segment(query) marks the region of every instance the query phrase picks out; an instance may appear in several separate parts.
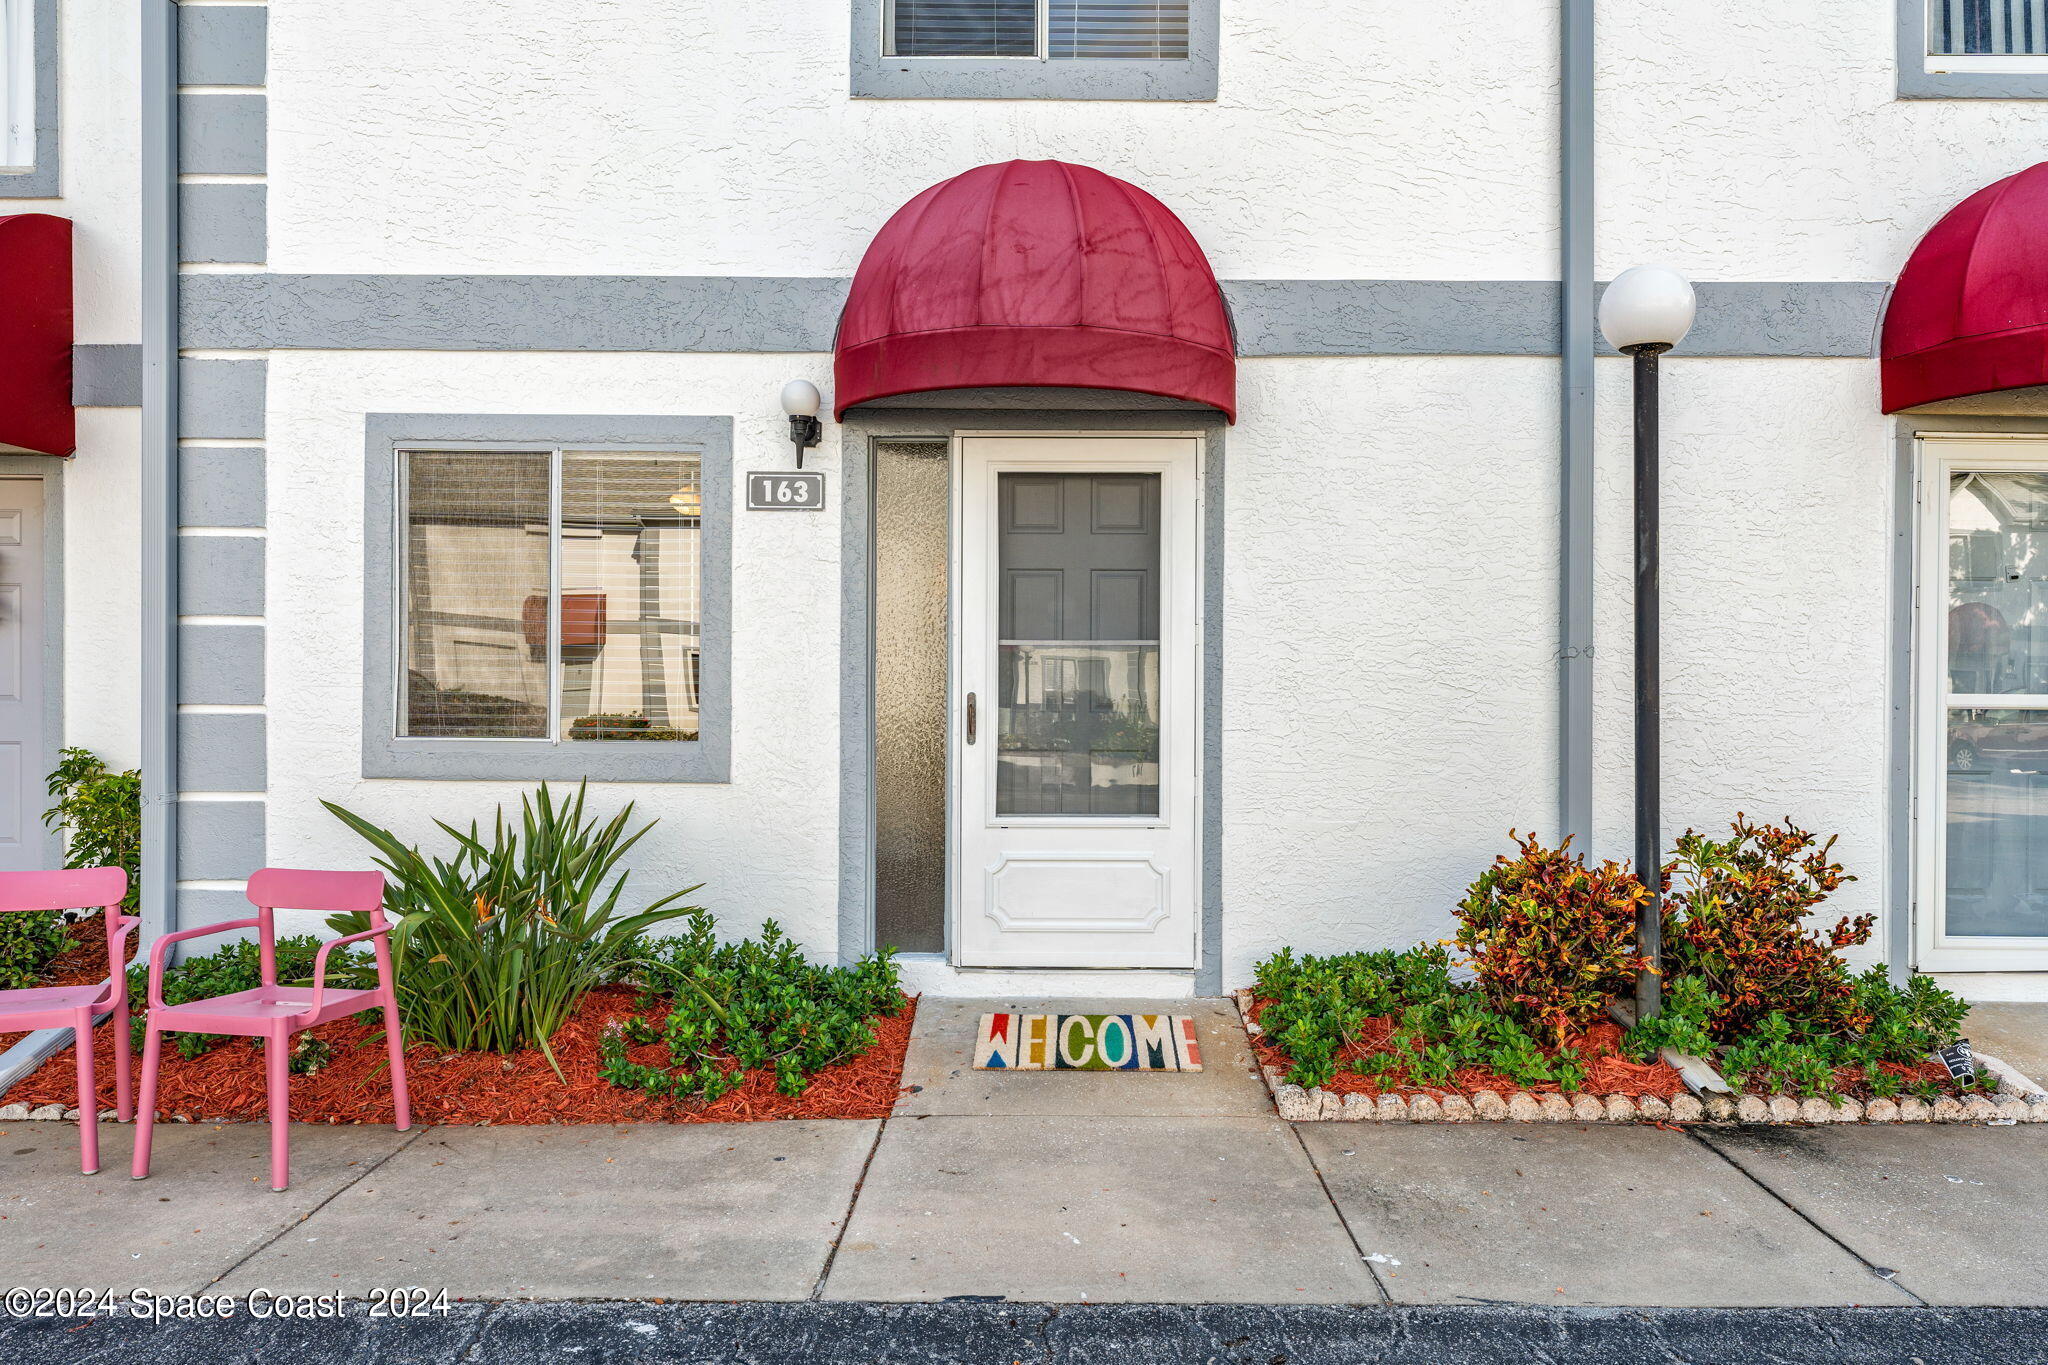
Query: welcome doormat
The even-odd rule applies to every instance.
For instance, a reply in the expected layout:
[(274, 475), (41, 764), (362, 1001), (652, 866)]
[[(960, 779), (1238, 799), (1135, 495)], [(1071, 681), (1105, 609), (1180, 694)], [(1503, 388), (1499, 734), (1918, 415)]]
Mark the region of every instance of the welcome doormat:
[(974, 1058), (974, 1069), (1118, 1071), (1202, 1071), (1193, 1017), (1158, 1014), (1046, 1014), (994, 1013), (982, 1015)]

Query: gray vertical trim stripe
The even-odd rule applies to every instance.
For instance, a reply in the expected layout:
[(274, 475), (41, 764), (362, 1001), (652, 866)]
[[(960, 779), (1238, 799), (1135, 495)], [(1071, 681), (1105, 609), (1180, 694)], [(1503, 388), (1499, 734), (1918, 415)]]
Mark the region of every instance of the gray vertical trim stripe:
[(179, 81), (181, 85), (222, 86), (263, 86), (267, 74), (267, 6), (246, 5), (222, 6), (179, 5)]
[(259, 447), (185, 447), (180, 454), (180, 497), (182, 525), (189, 527), (258, 528), (266, 524), (266, 452)]
[[(817, 277), (306, 275), (238, 271), (185, 276), (184, 345), (209, 349), (362, 349), (819, 353), (829, 351), (848, 280)], [(1416, 355), (1559, 355), (1563, 288), (1557, 281), (1239, 280), (1224, 282), (1242, 357)], [(1726, 282), (1700, 284), (1700, 321), (1685, 345), (1693, 357), (1866, 357), (1887, 285), (1874, 282)]]
[(0, 198), (37, 199), (58, 197), (61, 192), (61, 140), (59, 134), (61, 104), (60, 11), (58, 0), (35, 0), (32, 18), (34, 51), (32, 60), (35, 107), (34, 165), (30, 170), (0, 174)]
[(1561, 368), (1560, 373), (1560, 539), (1558, 717), (1559, 828), (1581, 854), (1591, 857), (1593, 832), (1595, 476), (1595, 157), (1595, 0), (1563, 0), (1560, 61)]
[(183, 665), (181, 680), (182, 702), (207, 705), (255, 705), (264, 702), (266, 667), (264, 626), (257, 624), (185, 624), (180, 626), (180, 652)]
[(264, 715), (249, 713), (187, 713), (179, 716), (180, 769), (182, 789), (189, 792), (260, 792), (267, 787), (267, 720)]
[(178, 801), (178, 840), (177, 873), (184, 881), (241, 880), (266, 863), (265, 803), (254, 801), (182, 801)]
[(267, 98), (260, 94), (201, 93), (179, 95), (179, 170), (185, 174), (264, 174), (267, 164)]
[(261, 263), (267, 256), (267, 186), (253, 183), (204, 183), (179, 186), (182, 259), (190, 263)]
[(252, 536), (195, 536), (179, 538), (183, 572), (178, 585), (178, 615), (260, 616), (264, 613), (266, 540)]

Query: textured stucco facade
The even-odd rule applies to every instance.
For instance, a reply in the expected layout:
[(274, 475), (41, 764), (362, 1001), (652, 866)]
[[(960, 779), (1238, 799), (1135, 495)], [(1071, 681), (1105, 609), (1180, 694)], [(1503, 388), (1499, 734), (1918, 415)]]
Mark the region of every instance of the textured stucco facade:
[[(891, 212), (935, 181), (991, 160), (1059, 157), (1133, 180), (1174, 209), (1207, 251), (1238, 317), (1240, 409), (1218, 493), (1220, 744), (1213, 802), (1222, 890), (1202, 973), (1057, 984), (1164, 993), (1242, 984), (1266, 952), (1395, 946), (1446, 933), (1459, 892), (1517, 829), (1556, 832), (1559, 777), (1558, 9), (1554, 3), (1347, 7), (1341, 17), (1281, 0), (1224, 3), (1215, 100), (874, 100), (849, 94), (847, 0), (748, 5), (361, 0), (353, 5), (205, 6), (262, 13), (187, 32), (227, 81), (188, 79), (188, 261), (182, 305), (192, 467), (184, 613), (218, 632), (192, 653), (194, 715), (240, 722), (234, 759), (192, 767), (184, 915), (216, 917), (245, 864), (352, 865), (364, 856), (320, 800), (410, 831), (516, 799), (524, 784), (363, 777), (364, 592), (363, 443), (375, 413), (660, 413), (731, 421), (735, 472), (790, 464), (776, 393), (793, 377), (830, 389), (832, 324), (862, 250)], [(1596, 274), (1654, 259), (1702, 282), (1699, 332), (1665, 364), (1665, 827), (1671, 833), (1749, 812), (1833, 833), (1857, 877), (1830, 908), (1883, 917), (1870, 960), (1912, 908), (1894, 894), (1902, 790), (1895, 774), (1898, 422), (1878, 413), (1874, 333), (1886, 288), (1918, 237), (1957, 199), (2039, 157), (2048, 104), (1899, 99), (1891, 3), (1823, 0), (1784, 13), (1690, 0), (1660, 7), (1597, 5)], [(859, 497), (832, 425), (805, 464), (827, 472), (829, 516), (732, 515), (731, 780), (718, 784), (606, 783), (659, 825), (634, 856), (637, 883), (689, 885), (734, 933), (774, 917), (822, 958), (863, 946), (847, 928), (850, 731), (844, 681), (868, 662), (846, 648), (845, 500)], [(1631, 837), (1628, 367), (1612, 357), (1597, 365), (1594, 852), (1625, 858)], [(263, 678), (238, 690), (204, 664), (252, 648)], [(124, 593), (73, 605), (123, 640)], [(131, 686), (133, 669), (111, 655), (71, 687)], [(80, 339), (129, 341), (133, 319), (108, 306)], [(927, 962), (915, 979), (936, 991), (976, 987)], [(84, 428), (113, 443), (131, 414), (110, 410)], [(253, 461), (266, 491), (236, 499)]]

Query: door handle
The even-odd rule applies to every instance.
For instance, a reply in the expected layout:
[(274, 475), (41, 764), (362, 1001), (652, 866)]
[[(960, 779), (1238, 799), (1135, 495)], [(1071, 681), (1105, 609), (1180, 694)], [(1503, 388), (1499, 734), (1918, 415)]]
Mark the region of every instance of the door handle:
[(966, 698), (965, 721), (965, 742), (970, 745), (976, 743), (978, 712), (977, 695), (971, 691)]

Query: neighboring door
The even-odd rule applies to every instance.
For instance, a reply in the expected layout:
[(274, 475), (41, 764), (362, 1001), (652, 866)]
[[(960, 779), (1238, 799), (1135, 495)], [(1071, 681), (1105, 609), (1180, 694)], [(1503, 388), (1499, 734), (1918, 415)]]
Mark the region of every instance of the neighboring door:
[(1916, 762), (1918, 817), (1917, 967), (1935, 971), (2048, 970), (2048, 440), (1928, 437), (1920, 441), (1922, 517), (1917, 685), (1920, 737)]
[(0, 871), (30, 870), (45, 866), (46, 839), (39, 815), (46, 806), (44, 780), (53, 763), (45, 745), (43, 487), (41, 479), (0, 477)]
[(955, 958), (963, 966), (1192, 968), (1197, 956), (1201, 560), (1200, 441), (1193, 437), (964, 437), (960, 440), (955, 717)]

